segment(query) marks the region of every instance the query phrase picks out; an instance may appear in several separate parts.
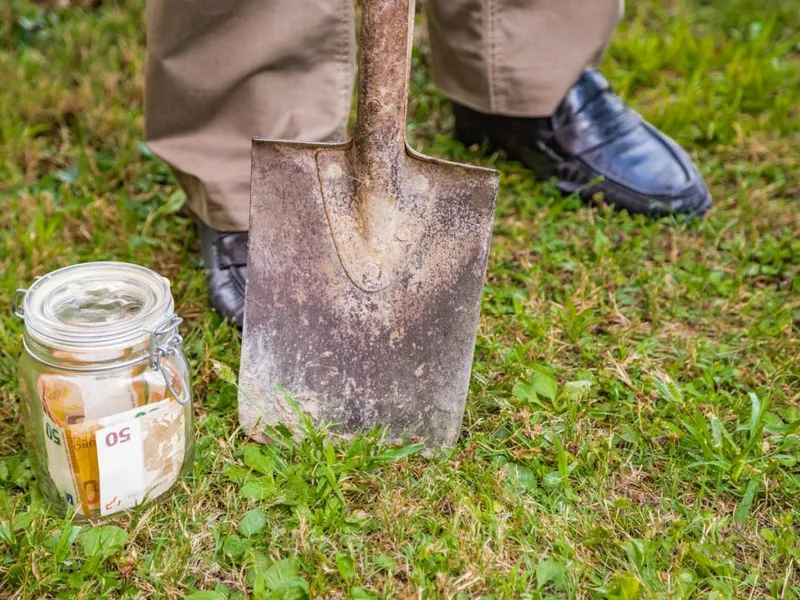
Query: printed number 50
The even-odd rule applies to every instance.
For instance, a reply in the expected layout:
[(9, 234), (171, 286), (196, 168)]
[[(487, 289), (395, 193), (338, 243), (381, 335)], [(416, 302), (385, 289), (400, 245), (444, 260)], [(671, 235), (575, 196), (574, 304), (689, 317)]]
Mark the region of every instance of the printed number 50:
[(119, 431), (119, 435), (118, 433), (113, 431), (107, 434), (105, 438), (105, 443), (108, 448), (115, 445), (118, 443), (122, 443), (130, 441), (130, 427), (125, 427)]
[(60, 437), (57, 431), (48, 423), (46, 425), (46, 433), (48, 438), (58, 445), (61, 445), (60, 441)]

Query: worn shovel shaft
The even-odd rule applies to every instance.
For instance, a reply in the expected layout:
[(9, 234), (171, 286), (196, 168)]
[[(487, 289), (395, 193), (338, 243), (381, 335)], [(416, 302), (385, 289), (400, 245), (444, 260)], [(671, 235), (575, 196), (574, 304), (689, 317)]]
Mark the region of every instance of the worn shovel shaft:
[(424, 439), (429, 449), (454, 445), (460, 430), (469, 383), (498, 182), (497, 172), (425, 157), (408, 148), (404, 139), (413, 16), (410, 0), (363, 0), (358, 115), (353, 139), (341, 145), (254, 139), (252, 156), (251, 221), (239, 403), (239, 418), (247, 434), (264, 441), (263, 425), (282, 423), (302, 434), (295, 405), (317, 424), (331, 425), (345, 436), (373, 428), (386, 428), (389, 441), (398, 442), (409, 436)]
[(365, 0), (362, 4), (362, 21), (360, 39), (358, 108), (353, 140), (360, 199), (364, 202), (379, 201), (392, 196), (397, 184), (395, 175), (406, 150), (406, 137), (405, 133), (413, 22), (413, 8), (410, 0)]

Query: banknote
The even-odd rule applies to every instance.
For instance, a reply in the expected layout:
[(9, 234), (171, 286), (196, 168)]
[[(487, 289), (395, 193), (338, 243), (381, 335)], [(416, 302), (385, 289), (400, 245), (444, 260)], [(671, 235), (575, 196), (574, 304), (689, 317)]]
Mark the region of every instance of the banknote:
[(100, 491), (101, 482), (98, 463), (98, 453), (95, 433), (106, 427), (112, 427), (119, 423), (128, 422), (166, 407), (172, 401), (167, 399), (88, 422), (66, 427), (67, 448), (69, 456), (71, 475), (73, 479), (81, 513), (88, 516), (99, 511), (101, 502)]
[(146, 402), (146, 396), (138, 389), (134, 382), (147, 376), (143, 374), (136, 378), (132, 377), (84, 375), (68, 375), (52, 373), (46, 373), (39, 376), (38, 385), (40, 397), (53, 420), (64, 425), (71, 425), (106, 417), (141, 405)]
[[(48, 440), (48, 467), (58, 490), (75, 506), (78, 513), (88, 515), (100, 513), (101, 497), (101, 480), (98, 461), (97, 432), (117, 424), (144, 417), (172, 404), (180, 406), (170, 398), (161, 372), (152, 370), (146, 363), (132, 367), (127, 373), (116, 372), (112, 375), (95, 375), (46, 373), (39, 376), (37, 384), (45, 415), (45, 435)], [(181, 393), (180, 378), (170, 364), (164, 364), (177, 393)]]
[[(85, 375), (53, 373), (44, 373), (39, 376), (37, 384), (39, 393), (46, 410), (54, 421), (63, 425), (70, 425), (91, 421), (116, 414), (135, 407), (157, 402), (167, 397), (168, 392), (161, 372), (150, 369), (146, 362), (120, 373), (116, 371), (107, 375)], [(165, 363), (166, 371), (171, 374), (173, 385), (180, 394), (180, 379), (175, 368)]]
[(50, 418), (48, 414), (44, 412), (42, 425), (44, 436), (48, 471), (56, 489), (69, 505), (74, 506), (77, 498), (74, 481), (70, 464), (67, 446), (67, 440), (64, 428), (60, 427)]
[(38, 392), (44, 408), (52, 420), (62, 425), (67, 424), (74, 415), (83, 415), (84, 409), (83, 396), (79, 382), (79, 378), (73, 378), (58, 374), (45, 373), (39, 376), (37, 383)]
[(168, 401), (166, 406), (136, 418), (100, 429), (95, 432), (100, 488), (100, 514), (107, 515), (138, 505), (146, 499), (151, 500), (161, 495), (174, 485), (179, 476), (185, 453), (185, 415), (183, 406), (174, 401)]

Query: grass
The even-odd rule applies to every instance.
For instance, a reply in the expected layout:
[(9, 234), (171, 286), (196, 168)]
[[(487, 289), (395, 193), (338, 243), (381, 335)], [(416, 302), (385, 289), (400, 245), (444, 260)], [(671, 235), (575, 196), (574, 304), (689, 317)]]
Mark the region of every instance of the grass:
[(452, 456), (431, 460), (381, 446), (375, 434), (344, 444), (318, 431), (301, 445), (252, 446), (236, 428), (236, 390), (214, 370), (215, 361), (236, 369), (240, 335), (209, 310), (190, 220), (179, 208), (170, 171), (143, 146), (144, 0), (122, 0), (92, 8), (62, 7), (48, 13), (21, 0), (0, 5), (0, 304), (9, 306), (14, 290), (52, 269), (76, 262), (110, 258), (149, 265), (172, 280), (196, 383), (197, 459), (193, 476), (170, 498), (94, 528), (50, 515), (32, 479), (20, 421), (16, 367), (21, 348), (21, 323), (6, 315), (0, 324), (0, 596), (16, 598), (478, 598), (800, 598), (800, 359), (800, 40), (796, 0), (642, 0), (631, 4), (603, 68), (630, 103), (692, 151), (713, 193), (716, 206), (703, 222), (652, 221), (565, 198), (518, 166), (462, 148), (448, 139), (451, 123), (446, 100), (430, 84), (426, 47), (416, 51), (409, 131), (415, 146), (427, 153), (496, 166), (503, 174), (494, 241), (463, 436)]

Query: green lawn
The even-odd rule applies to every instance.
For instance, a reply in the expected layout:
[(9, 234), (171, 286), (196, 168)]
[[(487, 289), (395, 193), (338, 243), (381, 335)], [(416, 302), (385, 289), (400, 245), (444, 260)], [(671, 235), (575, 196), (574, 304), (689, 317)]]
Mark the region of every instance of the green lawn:
[(711, 187), (716, 206), (703, 222), (650, 221), (564, 198), (519, 166), (461, 148), (448, 139), (452, 125), (446, 102), (430, 84), (426, 47), (416, 52), (409, 134), (423, 152), (499, 167), (502, 178), (494, 242), (463, 435), (452, 456), (431, 461), (386, 450), (373, 436), (343, 445), (319, 432), (300, 445), (252, 447), (236, 427), (236, 389), (215, 373), (215, 361), (237, 369), (240, 337), (209, 310), (190, 217), (180, 212), (170, 171), (143, 146), (144, 0), (109, 1), (94, 9), (60, 8), (49, 14), (21, 0), (0, 1), (0, 305), (9, 307), (14, 290), (52, 269), (81, 261), (115, 259), (148, 265), (172, 279), (195, 380), (198, 454), (193, 477), (165, 502), (142, 508), (95, 529), (50, 515), (32, 479), (20, 422), (16, 368), (23, 326), (5, 311), (0, 323), (0, 597), (27, 598), (478, 598), (800, 598), (800, 8), (796, 0), (632, 0), (603, 68), (616, 87), (645, 116), (689, 148)]

